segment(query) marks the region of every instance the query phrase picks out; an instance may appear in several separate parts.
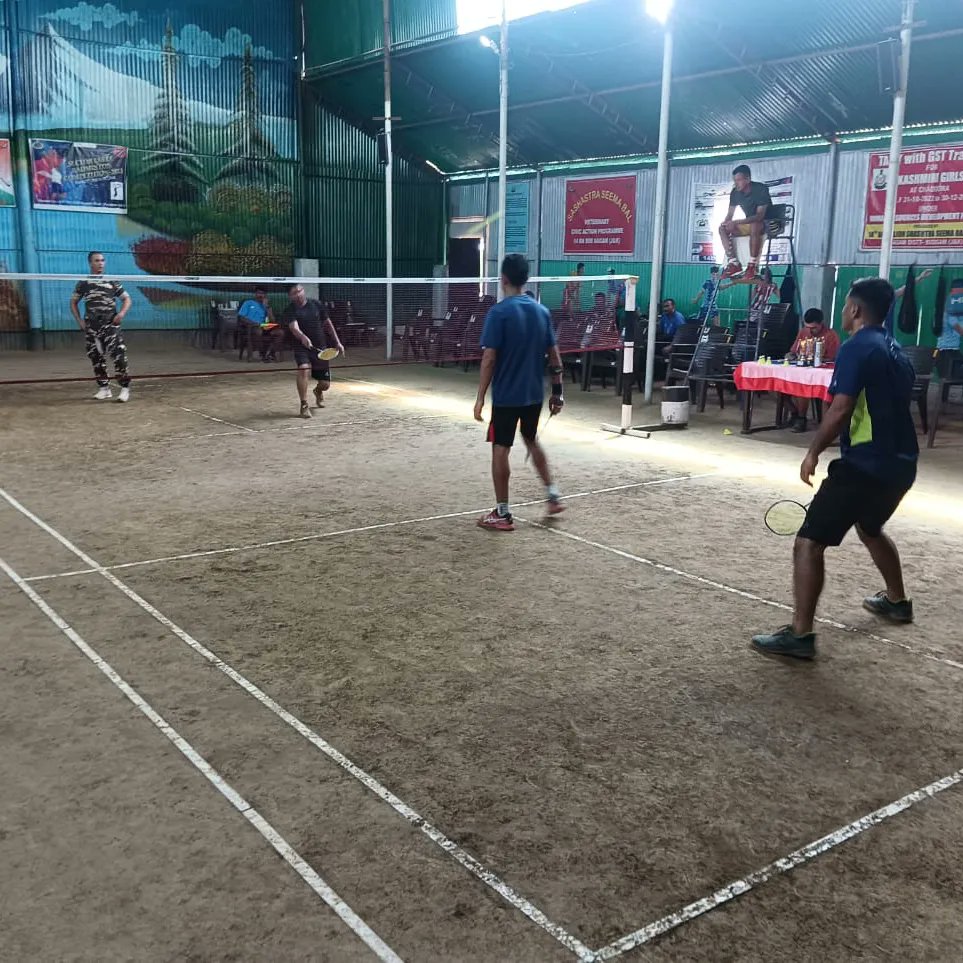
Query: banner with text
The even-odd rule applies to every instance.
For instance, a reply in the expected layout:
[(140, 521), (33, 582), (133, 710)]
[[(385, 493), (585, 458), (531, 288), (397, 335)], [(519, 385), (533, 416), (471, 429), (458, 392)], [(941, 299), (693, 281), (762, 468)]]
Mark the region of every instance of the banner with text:
[(635, 175), (608, 178), (566, 180), (564, 253), (568, 255), (615, 254), (631, 255), (635, 253), (635, 239), (637, 180)]
[(12, 175), (11, 150), (11, 143), (9, 139), (0, 139), (0, 207), (15, 207), (15, 199)]
[(127, 147), (122, 147), (52, 140), (30, 140), (33, 206), (38, 209), (54, 209), (70, 211), (123, 214), (127, 213)]
[[(948, 147), (911, 149), (901, 152), (897, 188), (893, 247), (897, 249), (963, 249), (963, 144)], [(881, 248), (889, 166), (889, 153), (874, 153), (870, 157), (864, 224), (861, 250), (872, 250)]]
[[(706, 263), (721, 263), (725, 258), (718, 232), (720, 225), (724, 220), (728, 211), (733, 184), (729, 181), (724, 183), (694, 183), (691, 219), (691, 260)], [(782, 177), (764, 181), (769, 188), (772, 204), (793, 204), (794, 175), (787, 175)], [(791, 257), (789, 240), (777, 238), (767, 242), (762, 254), (768, 250), (768, 264), (789, 264)], [(741, 210), (736, 211), (736, 220), (744, 216)]]
[(506, 194), (505, 226), (506, 242), (506, 254), (516, 253), (527, 254), (529, 238), (529, 216), (530, 182), (526, 181), (511, 181), (507, 183)]

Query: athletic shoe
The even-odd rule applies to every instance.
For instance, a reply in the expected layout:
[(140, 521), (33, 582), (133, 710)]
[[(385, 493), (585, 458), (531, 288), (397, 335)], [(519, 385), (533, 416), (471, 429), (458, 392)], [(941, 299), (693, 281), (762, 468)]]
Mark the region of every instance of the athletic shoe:
[(790, 430), (794, 433), (805, 433), (808, 429), (808, 420), (806, 416), (795, 416), (790, 425)]
[(788, 625), (779, 629), (771, 635), (761, 635), (753, 637), (751, 643), (756, 650), (764, 654), (785, 656), (800, 659), (809, 660), (813, 659), (816, 653), (815, 646), (815, 634), (811, 633), (801, 636), (797, 636), (793, 633), (792, 626)]
[(914, 621), (913, 605), (912, 600), (904, 600), (897, 602), (891, 601), (884, 590), (875, 595), (864, 599), (863, 604), (864, 608), (890, 622), (898, 624), (908, 624)]
[(741, 263), (737, 260), (729, 262), (721, 275), (720, 280), (727, 280), (743, 273), (743, 269)]
[(108, 400), (112, 399), (112, 392), (109, 386), (102, 386), (98, 391), (94, 397), (97, 400)]
[(131, 391), (129, 386), (125, 387), (122, 387), (119, 393), (118, 398), (118, 402), (125, 403), (130, 400)]
[(304, 419), (309, 419), (313, 418), (309, 404), (306, 402), (302, 402), (300, 408), (300, 417)]
[(499, 531), (510, 532), (515, 530), (513, 519), (512, 515), (501, 516), (495, 509), (488, 514), (479, 519), (477, 523), (478, 527), (493, 531)]
[(547, 501), (547, 506), (546, 510), (548, 516), (556, 516), (562, 513), (566, 510), (566, 507), (559, 498), (549, 498)]
[(754, 280), (757, 276), (758, 271), (756, 263), (750, 263), (740, 279), (744, 283), (748, 283)]
[(322, 388), (321, 390), (319, 386), (314, 389), (314, 395), (316, 402), (316, 406), (320, 409), (325, 407), (323, 397), (324, 394)]

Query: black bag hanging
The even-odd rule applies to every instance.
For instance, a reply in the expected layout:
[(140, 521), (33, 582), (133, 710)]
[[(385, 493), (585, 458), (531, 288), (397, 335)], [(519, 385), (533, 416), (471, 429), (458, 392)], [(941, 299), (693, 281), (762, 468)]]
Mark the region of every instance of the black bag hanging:
[(903, 299), (898, 313), (898, 324), (900, 331), (910, 334), (915, 333), (918, 327), (918, 314), (915, 290), (915, 264), (910, 266), (906, 280)]
[(940, 270), (935, 302), (935, 307), (932, 325), (933, 334), (938, 338), (943, 334), (945, 304), (947, 293), (945, 273), (945, 269), (942, 265)]

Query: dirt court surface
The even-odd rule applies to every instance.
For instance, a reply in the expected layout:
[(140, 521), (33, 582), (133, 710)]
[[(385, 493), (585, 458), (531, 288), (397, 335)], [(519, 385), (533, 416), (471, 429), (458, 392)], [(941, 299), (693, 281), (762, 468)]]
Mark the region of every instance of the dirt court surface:
[(773, 499), (806, 496), (797, 475), (803, 440), (777, 433), (741, 438), (736, 409), (696, 415), (689, 431), (639, 440), (599, 432), (619, 411), (612, 392), (568, 392), (568, 407), (543, 436), (570, 504), (561, 524), (543, 524), (535, 475), (516, 451), (512, 492), (519, 528), (512, 536), (478, 532), (474, 520), (492, 504), (483, 429), (470, 418), (476, 373), (416, 366), (340, 370), (326, 409), (299, 421), (291, 374), (136, 382), (131, 405), (95, 404), (88, 383), (0, 388), (0, 865), (0, 960), (416, 960), (431, 961), (963, 959), (963, 600), (963, 438), (950, 427), (922, 458), (919, 483), (892, 524), (916, 603), (918, 623), (900, 629), (873, 621), (859, 601), (880, 586), (856, 539), (831, 554), (815, 663), (791, 666), (753, 655), (748, 636), (789, 620), (791, 541), (768, 534), (761, 518)]

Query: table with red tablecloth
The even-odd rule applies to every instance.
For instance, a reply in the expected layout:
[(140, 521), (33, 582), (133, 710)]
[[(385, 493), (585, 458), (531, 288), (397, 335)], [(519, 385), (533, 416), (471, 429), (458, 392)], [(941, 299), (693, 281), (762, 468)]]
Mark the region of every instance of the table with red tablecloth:
[[(757, 362), (744, 362), (735, 369), (734, 378), (737, 389), (745, 393), (743, 409), (743, 433), (749, 433), (753, 430), (751, 425), (754, 393), (773, 392), (779, 396), (786, 395), (825, 402), (831, 401), (829, 390), (833, 375), (833, 366), (809, 367), (780, 364), (761, 364)], [(780, 427), (781, 405), (777, 405), (777, 423), (774, 427)]]

